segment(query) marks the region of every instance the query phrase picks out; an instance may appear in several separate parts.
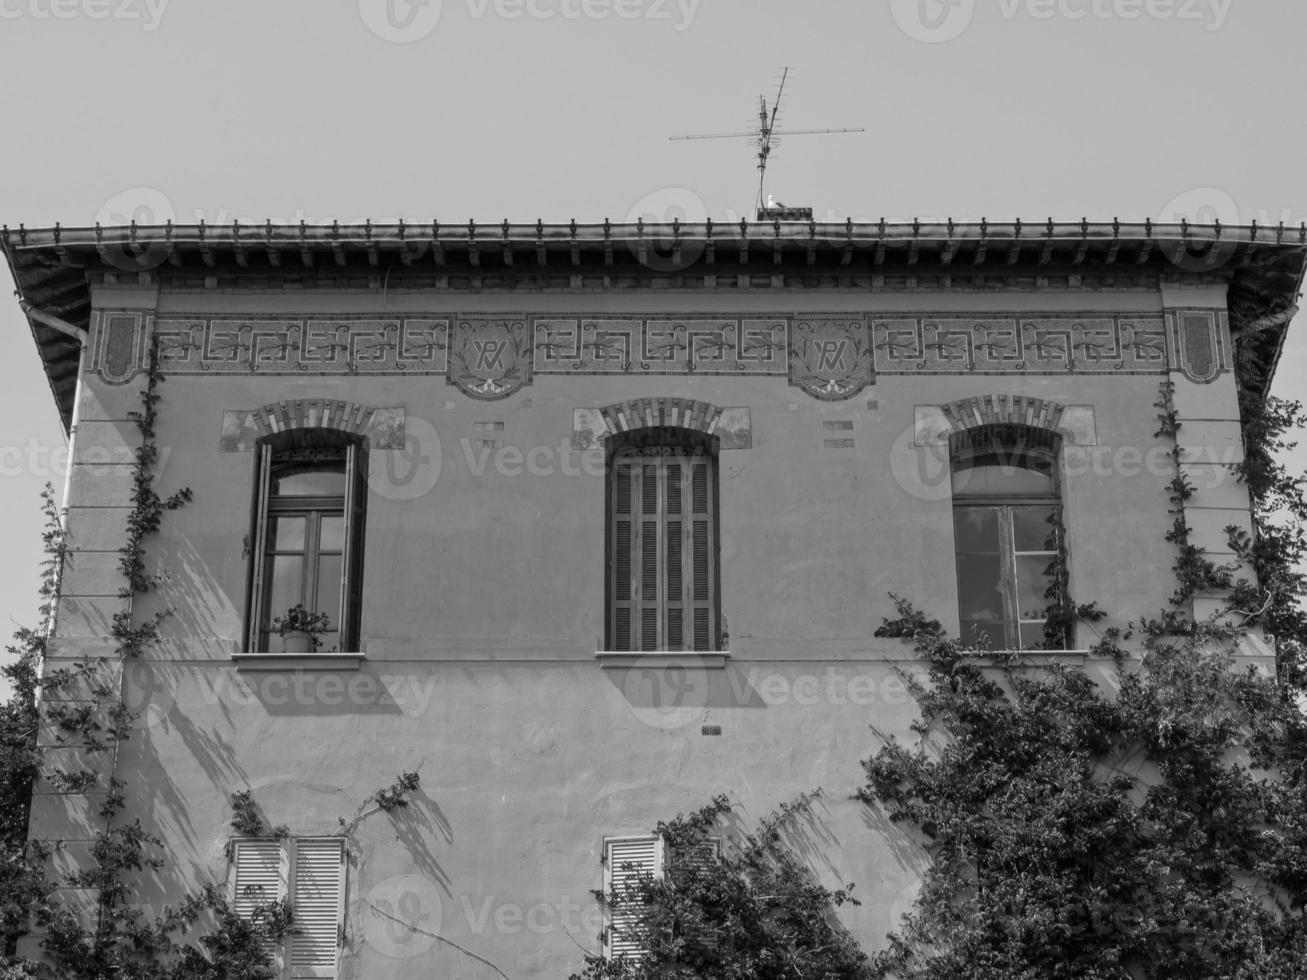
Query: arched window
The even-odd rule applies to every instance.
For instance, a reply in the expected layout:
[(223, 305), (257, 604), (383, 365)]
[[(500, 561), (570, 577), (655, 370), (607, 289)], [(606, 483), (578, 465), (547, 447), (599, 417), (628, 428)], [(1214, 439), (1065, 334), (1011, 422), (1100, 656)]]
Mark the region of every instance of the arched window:
[(1063, 634), (1062, 617), (1049, 617), (1049, 608), (1062, 606), (1062, 574), (1061, 507), (1057, 481), (1057, 462), (1061, 440), (1057, 434), (1023, 425), (1001, 423), (979, 426), (950, 436), (951, 467), (961, 636), (968, 643), (985, 636), (992, 649), (1065, 648), (1068, 638)]
[(651, 427), (619, 434), (610, 439), (607, 484), (608, 511), (607, 648), (616, 651), (661, 650), (710, 651), (720, 649), (716, 437), (677, 427)]
[(357, 651), (362, 577), (363, 536), (366, 498), (366, 455), (362, 442), (334, 429), (299, 429), (277, 434), (258, 445), (247, 634), (249, 651), (283, 653), (282, 639), (272, 622), (296, 606), (327, 617), (327, 629), (316, 636), (321, 651)]

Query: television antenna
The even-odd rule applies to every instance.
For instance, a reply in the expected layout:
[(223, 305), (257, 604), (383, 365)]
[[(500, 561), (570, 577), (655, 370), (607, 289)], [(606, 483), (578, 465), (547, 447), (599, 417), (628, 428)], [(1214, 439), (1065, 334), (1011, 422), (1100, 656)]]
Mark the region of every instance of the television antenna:
[[(687, 140), (749, 138), (755, 141), (758, 148), (757, 155), (758, 160), (759, 180), (756, 208), (761, 211), (764, 206), (764, 190), (766, 166), (774, 144), (779, 144), (780, 138), (788, 136), (864, 132), (864, 127), (784, 130), (776, 130), (775, 125), (789, 69), (786, 65), (769, 113), (765, 96), (759, 95), (759, 123), (756, 131), (672, 136), (669, 140)], [(774, 204), (768, 199), (768, 208), (785, 208), (778, 202)]]

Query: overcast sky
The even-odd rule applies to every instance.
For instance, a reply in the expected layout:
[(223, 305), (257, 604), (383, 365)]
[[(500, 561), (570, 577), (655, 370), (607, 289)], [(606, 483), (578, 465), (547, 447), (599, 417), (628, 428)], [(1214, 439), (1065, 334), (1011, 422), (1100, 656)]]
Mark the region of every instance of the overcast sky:
[[(361, 220), (623, 220), (641, 213), (729, 218), (749, 213), (758, 185), (748, 140), (672, 142), (672, 135), (744, 130), (755, 125), (758, 95), (772, 97), (782, 66), (792, 66), (779, 122), (792, 128), (865, 127), (864, 134), (791, 137), (771, 156), (767, 189), (788, 204), (812, 205), (819, 217), (1103, 220), (1218, 216), (1224, 222), (1307, 220), (1302, 52), (1307, 33), (1307, 3), (1297, 0), (446, 0), (410, 5), (405, 0), (0, 0), (0, 57), (7, 75), (0, 122), (7, 146), (0, 183), (0, 222), (82, 226), (127, 218), (188, 222)], [(25, 320), (10, 299), (0, 303), (0, 500), (5, 560), (0, 572), (0, 613), (13, 624), (34, 624), (40, 540), (39, 491), (47, 479), (61, 489), (63, 432)], [(1307, 325), (1301, 315), (1292, 329), (1275, 390), (1293, 398), (1307, 392)]]

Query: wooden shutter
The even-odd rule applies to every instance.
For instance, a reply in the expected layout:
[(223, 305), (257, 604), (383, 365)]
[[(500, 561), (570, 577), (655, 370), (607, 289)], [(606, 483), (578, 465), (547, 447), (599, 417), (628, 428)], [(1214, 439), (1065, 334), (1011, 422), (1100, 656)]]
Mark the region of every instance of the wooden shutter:
[(631, 905), (614, 904), (613, 897), (623, 898), (636, 896), (636, 883), (644, 876), (661, 876), (664, 852), (662, 838), (654, 836), (647, 837), (610, 839), (605, 841), (604, 872), (604, 890), (609, 903), (609, 918), (605, 935), (604, 954), (609, 958), (624, 956), (637, 960), (648, 948), (639, 927), (637, 910)]
[(632, 594), (631, 563), (633, 551), (632, 535), (635, 516), (632, 505), (632, 473), (628, 460), (617, 456), (613, 461), (612, 486), (613, 535), (610, 561), (611, 577), (612, 621), (610, 629), (610, 641), (616, 650), (631, 650)]
[(659, 504), (659, 467), (656, 460), (624, 455), (615, 458), (612, 477), (613, 509), (611, 572), (612, 617), (611, 640), (616, 650), (659, 650), (661, 554), (660, 540), (662, 532)]
[[(228, 899), (236, 913), (244, 919), (251, 919), (256, 907), (286, 898), (289, 871), (286, 850), (280, 840), (240, 840), (233, 843), (234, 851)], [(279, 945), (270, 941), (264, 944), (265, 951), (276, 957)]]
[(712, 478), (712, 460), (701, 455), (690, 460), (689, 524), (690, 528), (689, 565), (690, 571), (686, 603), (689, 610), (693, 631), (691, 648), (697, 651), (705, 651), (717, 649), (717, 632), (715, 620), (716, 598), (716, 531), (714, 525), (713, 502), (715, 487)]
[(281, 842), (274, 840), (242, 840), (234, 842), (234, 857), (229, 898), (235, 911), (243, 917), (249, 917), (256, 906), (267, 904), (285, 897), (287, 872)]
[(705, 839), (694, 847), (678, 851), (668, 858), (680, 866), (692, 866), (699, 869), (707, 868), (717, 863), (720, 858), (720, 839), (711, 837)]
[(246, 652), (255, 652), (260, 650), (260, 630), (263, 613), (263, 583), (267, 560), (265, 555), (268, 524), (268, 506), (272, 451), (268, 443), (257, 446), (257, 465), (255, 481), (255, 498), (253, 510), (253, 526), (249, 541), (251, 566), (246, 645)]
[(344, 552), (342, 559), (339, 614), (341, 651), (357, 652), (361, 649), (359, 630), (361, 614), (364, 539), (367, 487), (366, 483), (368, 460), (366, 450), (360, 445), (350, 444), (346, 450), (344, 517)]
[[(678, 883), (683, 885), (685, 881), (699, 879), (720, 861), (721, 839), (709, 837), (692, 846), (678, 849), (667, 856), (668, 866), (680, 869), (683, 876)], [(683, 943), (685, 952), (690, 955), (707, 955), (718, 948), (713, 928), (703, 923), (681, 922), (679, 935)]]
[(614, 650), (712, 650), (717, 648), (715, 486), (713, 460), (707, 455), (673, 447), (650, 447), (646, 455), (626, 454), (615, 457), (612, 476), (612, 514), (610, 574), (611, 605), (610, 638)]
[(343, 920), (344, 886), (344, 858), (343, 841), (337, 838), (295, 840), (294, 845), (291, 903), (294, 920), (294, 932), (289, 938), (289, 975), (292, 980), (303, 978), (333, 978), (337, 976), (340, 937)]

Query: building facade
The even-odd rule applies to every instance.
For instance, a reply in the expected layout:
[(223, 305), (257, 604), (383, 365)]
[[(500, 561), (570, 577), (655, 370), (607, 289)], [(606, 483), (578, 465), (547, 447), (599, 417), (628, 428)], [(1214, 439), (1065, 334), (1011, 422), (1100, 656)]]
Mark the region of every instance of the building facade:
[[(806, 855), (824, 881), (855, 884), (863, 904), (840, 915), (866, 949), (878, 948), (910, 905), (923, 858), (910, 839), (850, 797), (882, 732), (908, 738), (916, 710), (902, 678), (920, 669), (909, 644), (873, 636), (899, 594), (968, 637), (1105, 670), (1088, 652), (1097, 631), (1048, 616), (1050, 603), (1097, 600), (1116, 625), (1164, 609), (1172, 592), (1171, 440), (1157, 431), (1164, 384), (1179, 418), (1180, 465), (1197, 490), (1184, 509), (1194, 544), (1229, 559), (1226, 526), (1250, 527), (1248, 495), (1227, 468), (1241, 458), (1239, 407), (1238, 342), (1274, 357), (1305, 265), (1301, 230), (1092, 225), (604, 225), (61, 229), (6, 231), (3, 244), (73, 446), (65, 516), (69, 552), (50, 648), (50, 666), (92, 658), (138, 716), (110, 768), (128, 786), (126, 813), (165, 841), (166, 867), (142, 879), (141, 902), (154, 909), (211, 880), (292, 899), (306, 930), (284, 953), (287, 977), (385, 977), (565, 977), (586, 952), (622, 951), (598, 896), (627, 859), (657, 868), (656, 823), (728, 793), (744, 826), (805, 792), (821, 790), (806, 829)], [(194, 492), (143, 544), (158, 588), (126, 599), (119, 554), (133, 502), (139, 410), (157, 364), (154, 487)], [(106, 781), (74, 793), (37, 785), (30, 836), (57, 842), (56, 872), (88, 865)], [(112, 623), (127, 608), (137, 625), (164, 611), (160, 641), (123, 661)], [(243, 837), (232, 829), (231, 794), (246, 791), (287, 838)], [(48, 767), (78, 768), (93, 754), (63, 733), (43, 732)], [(408, 807), (378, 811), (375, 793), (415, 770), (422, 780)], [(321, 630), (305, 650), (278, 628), (297, 604)], [(1217, 609), (1220, 596), (1198, 596), (1195, 616)]]

